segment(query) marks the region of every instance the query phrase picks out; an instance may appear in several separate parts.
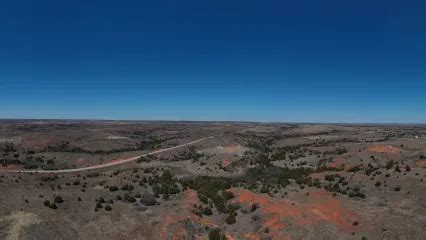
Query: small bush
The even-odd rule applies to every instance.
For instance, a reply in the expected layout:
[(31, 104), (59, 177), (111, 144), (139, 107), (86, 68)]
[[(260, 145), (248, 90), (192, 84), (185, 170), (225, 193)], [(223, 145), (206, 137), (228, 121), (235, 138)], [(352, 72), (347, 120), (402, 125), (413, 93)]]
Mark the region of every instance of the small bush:
[(121, 190), (126, 191), (130, 191), (134, 190), (134, 187), (132, 185), (128, 184), (127, 184), (123, 186), (122, 185)]
[(234, 224), (236, 221), (235, 215), (232, 213), (230, 213), (225, 220), (225, 222), (229, 225)]
[(54, 200), (55, 203), (62, 203), (64, 201), (61, 196), (56, 196)]
[(129, 202), (132, 203), (136, 202), (136, 199), (131, 195), (127, 193), (124, 195), (124, 199)]
[(397, 172), (401, 172), (399, 165), (396, 165), (395, 168), (396, 173)]
[(252, 204), (251, 208), (251, 212), (254, 212), (258, 207), (258, 205), (256, 204)]
[(395, 161), (391, 160), (387, 162), (386, 167), (387, 169), (391, 169), (393, 167), (394, 163), (394, 162)]
[(157, 202), (154, 195), (150, 194), (143, 194), (145, 195), (141, 196), (140, 202), (146, 206), (152, 206), (157, 204)]
[(269, 193), (269, 190), (266, 186), (262, 186), (261, 190), (260, 188), (260, 193)]
[(208, 207), (205, 207), (202, 212), (202, 214), (209, 216), (213, 214), (212, 209)]
[(408, 165), (406, 165), (406, 170), (407, 172), (411, 171), (411, 167)]
[(227, 238), (220, 232), (222, 231), (218, 228), (215, 228), (210, 230), (208, 235), (209, 239), (210, 240), (224, 240)]

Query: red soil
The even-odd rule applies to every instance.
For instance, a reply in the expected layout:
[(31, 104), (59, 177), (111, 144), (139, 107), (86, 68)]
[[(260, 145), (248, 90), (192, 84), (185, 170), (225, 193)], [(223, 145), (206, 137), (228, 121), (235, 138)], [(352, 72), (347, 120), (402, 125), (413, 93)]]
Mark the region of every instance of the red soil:
[(231, 164), (232, 161), (229, 159), (223, 159), (222, 162), (222, 166), (225, 167), (226, 167)]
[(184, 208), (188, 211), (191, 211), (194, 205), (196, 205), (200, 204), (197, 194), (197, 192), (191, 189), (187, 189), (185, 192), (185, 196), (184, 200), (182, 204)]
[(124, 160), (126, 159), (111, 159), (113, 160), (105, 161), (104, 164), (111, 163), (119, 162)]
[(159, 235), (159, 239), (169, 239), (168, 236), (172, 236), (172, 239), (187, 239), (187, 234), (185, 224), (188, 221), (198, 224), (211, 227), (217, 227), (217, 225), (213, 223), (207, 218), (202, 218), (192, 213), (193, 208), (194, 210), (194, 205), (199, 205), (200, 203), (198, 199), (197, 194), (194, 190), (188, 188), (185, 192), (185, 196), (180, 206), (178, 206), (175, 212), (163, 216), (163, 224), (161, 227)]
[(233, 153), (237, 151), (239, 147), (238, 145), (231, 145), (233, 146), (224, 147), (224, 151), (227, 153)]
[(10, 164), (12, 165), (9, 165), (5, 167), (1, 165), (0, 166), (0, 170), (23, 170), (23, 166), (21, 165), (16, 165)]
[(389, 145), (380, 144), (370, 145), (369, 149), (371, 152), (384, 153), (399, 153), (402, 151), (398, 148), (394, 147), (390, 145)]
[(345, 163), (343, 158), (339, 156), (335, 158), (333, 162), (328, 164), (328, 167), (338, 168), (342, 167)]
[[(236, 195), (235, 201), (249, 205), (256, 203), (260, 205), (260, 210), (263, 215), (267, 217), (264, 221), (262, 225), (265, 229), (267, 226), (270, 230), (270, 235), (275, 239), (282, 239), (289, 238), (289, 235), (284, 235), (282, 230), (286, 228), (289, 221), (301, 227), (309, 225), (319, 224), (325, 222), (335, 225), (340, 231), (351, 232), (355, 229), (352, 224), (357, 218), (356, 214), (349, 210), (343, 207), (341, 201), (330, 193), (323, 190), (315, 190), (311, 191), (306, 203), (302, 203), (294, 204), (287, 200), (276, 201), (267, 196), (254, 193), (244, 189), (232, 189), (231, 191)], [(257, 235), (255, 232), (253, 236)]]
[(418, 160), (415, 162), (416, 166), (421, 167), (426, 167), (426, 160)]
[(178, 240), (185, 239), (186, 236), (186, 232), (184, 228), (182, 227), (184, 226), (180, 226), (176, 229), (175, 229), (173, 237), (172, 235), (172, 240)]
[(83, 158), (80, 158), (74, 161), (74, 164), (77, 165), (82, 165), (86, 163), (88, 161), (86, 159), (82, 157)]
[(225, 236), (227, 240), (236, 240), (236, 238), (235, 238), (231, 235), (229, 233), (225, 233)]
[(362, 174), (354, 174), (352, 178), (352, 181), (364, 182), (369, 181), (370, 177), (368, 175)]

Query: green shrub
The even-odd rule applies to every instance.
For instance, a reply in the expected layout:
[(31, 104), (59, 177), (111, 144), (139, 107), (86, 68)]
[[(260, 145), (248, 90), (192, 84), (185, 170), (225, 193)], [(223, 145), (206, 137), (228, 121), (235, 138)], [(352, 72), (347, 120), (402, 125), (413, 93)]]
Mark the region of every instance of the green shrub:
[(132, 203), (136, 202), (136, 199), (131, 195), (127, 193), (124, 195), (124, 199), (129, 202)]
[(210, 240), (226, 240), (226, 237), (222, 234), (220, 229), (219, 228), (215, 228), (210, 230), (208, 235), (209, 239)]
[(406, 170), (407, 172), (411, 171), (411, 167), (407, 164), (406, 166)]
[(55, 197), (54, 202), (57, 203), (62, 203), (64, 201), (61, 196), (60, 197), (59, 195)]
[(259, 206), (257, 205), (259, 204), (254, 204), (256, 203), (252, 204), (251, 208), (251, 212), (252, 212), (256, 211)]
[(231, 213), (226, 217), (225, 222), (229, 225), (234, 224), (236, 221), (235, 214), (233, 213)]
[(130, 191), (134, 190), (134, 189), (133, 185), (127, 184), (123, 186), (122, 185), (121, 190), (126, 191)]
[(228, 178), (219, 178), (203, 176), (201, 177), (197, 177), (193, 179), (187, 180), (182, 180), (181, 182), (185, 187), (189, 187), (197, 191), (199, 199), (204, 203), (206, 203), (209, 201), (206, 199), (211, 199), (215, 207), (219, 212), (226, 213), (227, 211), (226, 206), (226, 202), (233, 196), (229, 192), (225, 191), (231, 187), (231, 180)]
[(391, 160), (387, 162), (386, 167), (387, 169), (391, 169), (393, 167), (394, 163), (394, 162), (395, 161)]
[(260, 190), (260, 193), (269, 193), (269, 188), (265, 187), (267, 186), (262, 186)]
[(206, 208), (203, 208), (202, 214), (209, 216), (213, 214), (212, 209), (208, 207), (204, 207)]

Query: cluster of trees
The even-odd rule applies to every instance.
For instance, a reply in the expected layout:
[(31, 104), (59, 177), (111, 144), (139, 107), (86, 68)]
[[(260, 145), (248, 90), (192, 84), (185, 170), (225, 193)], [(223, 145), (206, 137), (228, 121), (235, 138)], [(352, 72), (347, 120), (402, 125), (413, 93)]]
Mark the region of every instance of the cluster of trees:
[(359, 187), (357, 186), (350, 187), (348, 182), (344, 176), (340, 176), (339, 174), (330, 174), (324, 176), (324, 180), (328, 182), (328, 184), (324, 184), (324, 189), (331, 192), (335, 193), (339, 193), (344, 195), (348, 195), (350, 197), (355, 197), (366, 198), (365, 194), (361, 192)]
[(159, 196), (161, 193), (164, 199), (168, 199), (170, 195), (177, 194), (181, 191), (178, 185), (178, 180), (173, 176), (169, 170), (165, 170), (160, 177), (155, 176), (155, 177), (150, 179), (152, 180), (147, 182), (151, 185), (152, 185), (152, 190), (154, 194), (154, 195)]
[(234, 197), (232, 193), (226, 190), (230, 188), (232, 183), (230, 178), (224, 178), (203, 176), (190, 179), (186, 179), (180, 180), (184, 188), (188, 187), (197, 191), (198, 197), (202, 203), (207, 204), (211, 204), (215, 207), (218, 212), (223, 213), (228, 213), (229, 208), (227, 202)]
[[(156, 174), (152, 176), (140, 178), (142, 177), (137, 173), (133, 182), (138, 182), (139, 186), (147, 187), (146, 185), (151, 186), (153, 194), (149, 193), (145, 193), (143, 194), (134, 192), (135, 188), (131, 183), (126, 183), (120, 187), (115, 185), (106, 186), (111, 192), (122, 191), (126, 191), (125, 195), (117, 195), (117, 200), (124, 200), (130, 203), (135, 203), (138, 198), (143, 205), (149, 206), (158, 204), (156, 198), (162, 197), (162, 198), (167, 200), (172, 195), (180, 193), (181, 190), (179, 184), (179, 180), (175, 178), (169, 170), (164, 170), (160, 176)], [(147, 172), (151, 173), (156, 172), (152, 167)]]
[[(70, 142), (66, 141), (62, 141), (54, 145), (50, 145), (37, 152), (68, 152), (77, 153), (100, 154), (107, 154), (124, 152), (144, 150), (158, 147), (161, 144), (170, 139), (161, 139), (156, 136), (149, 136), (148, 138), (138, 143), (134, 146), (107, 150), (100, 149), (96, 150), (90, 150), (70, 145)], [(32, 150), (33, 154), (36, 151)]]

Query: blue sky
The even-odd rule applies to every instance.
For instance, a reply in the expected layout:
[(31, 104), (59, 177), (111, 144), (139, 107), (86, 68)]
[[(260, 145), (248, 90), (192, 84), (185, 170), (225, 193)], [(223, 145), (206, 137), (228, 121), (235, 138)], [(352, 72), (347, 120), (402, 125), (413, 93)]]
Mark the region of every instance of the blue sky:
[(315, 122), (375, 122), (426, 123), (426, 3), (422, 1), (249, 1), (160, 1), (30, 1), (22, 0), (0, 2), (0, 118), (156, 119), (173, 120), (229, 120)]

